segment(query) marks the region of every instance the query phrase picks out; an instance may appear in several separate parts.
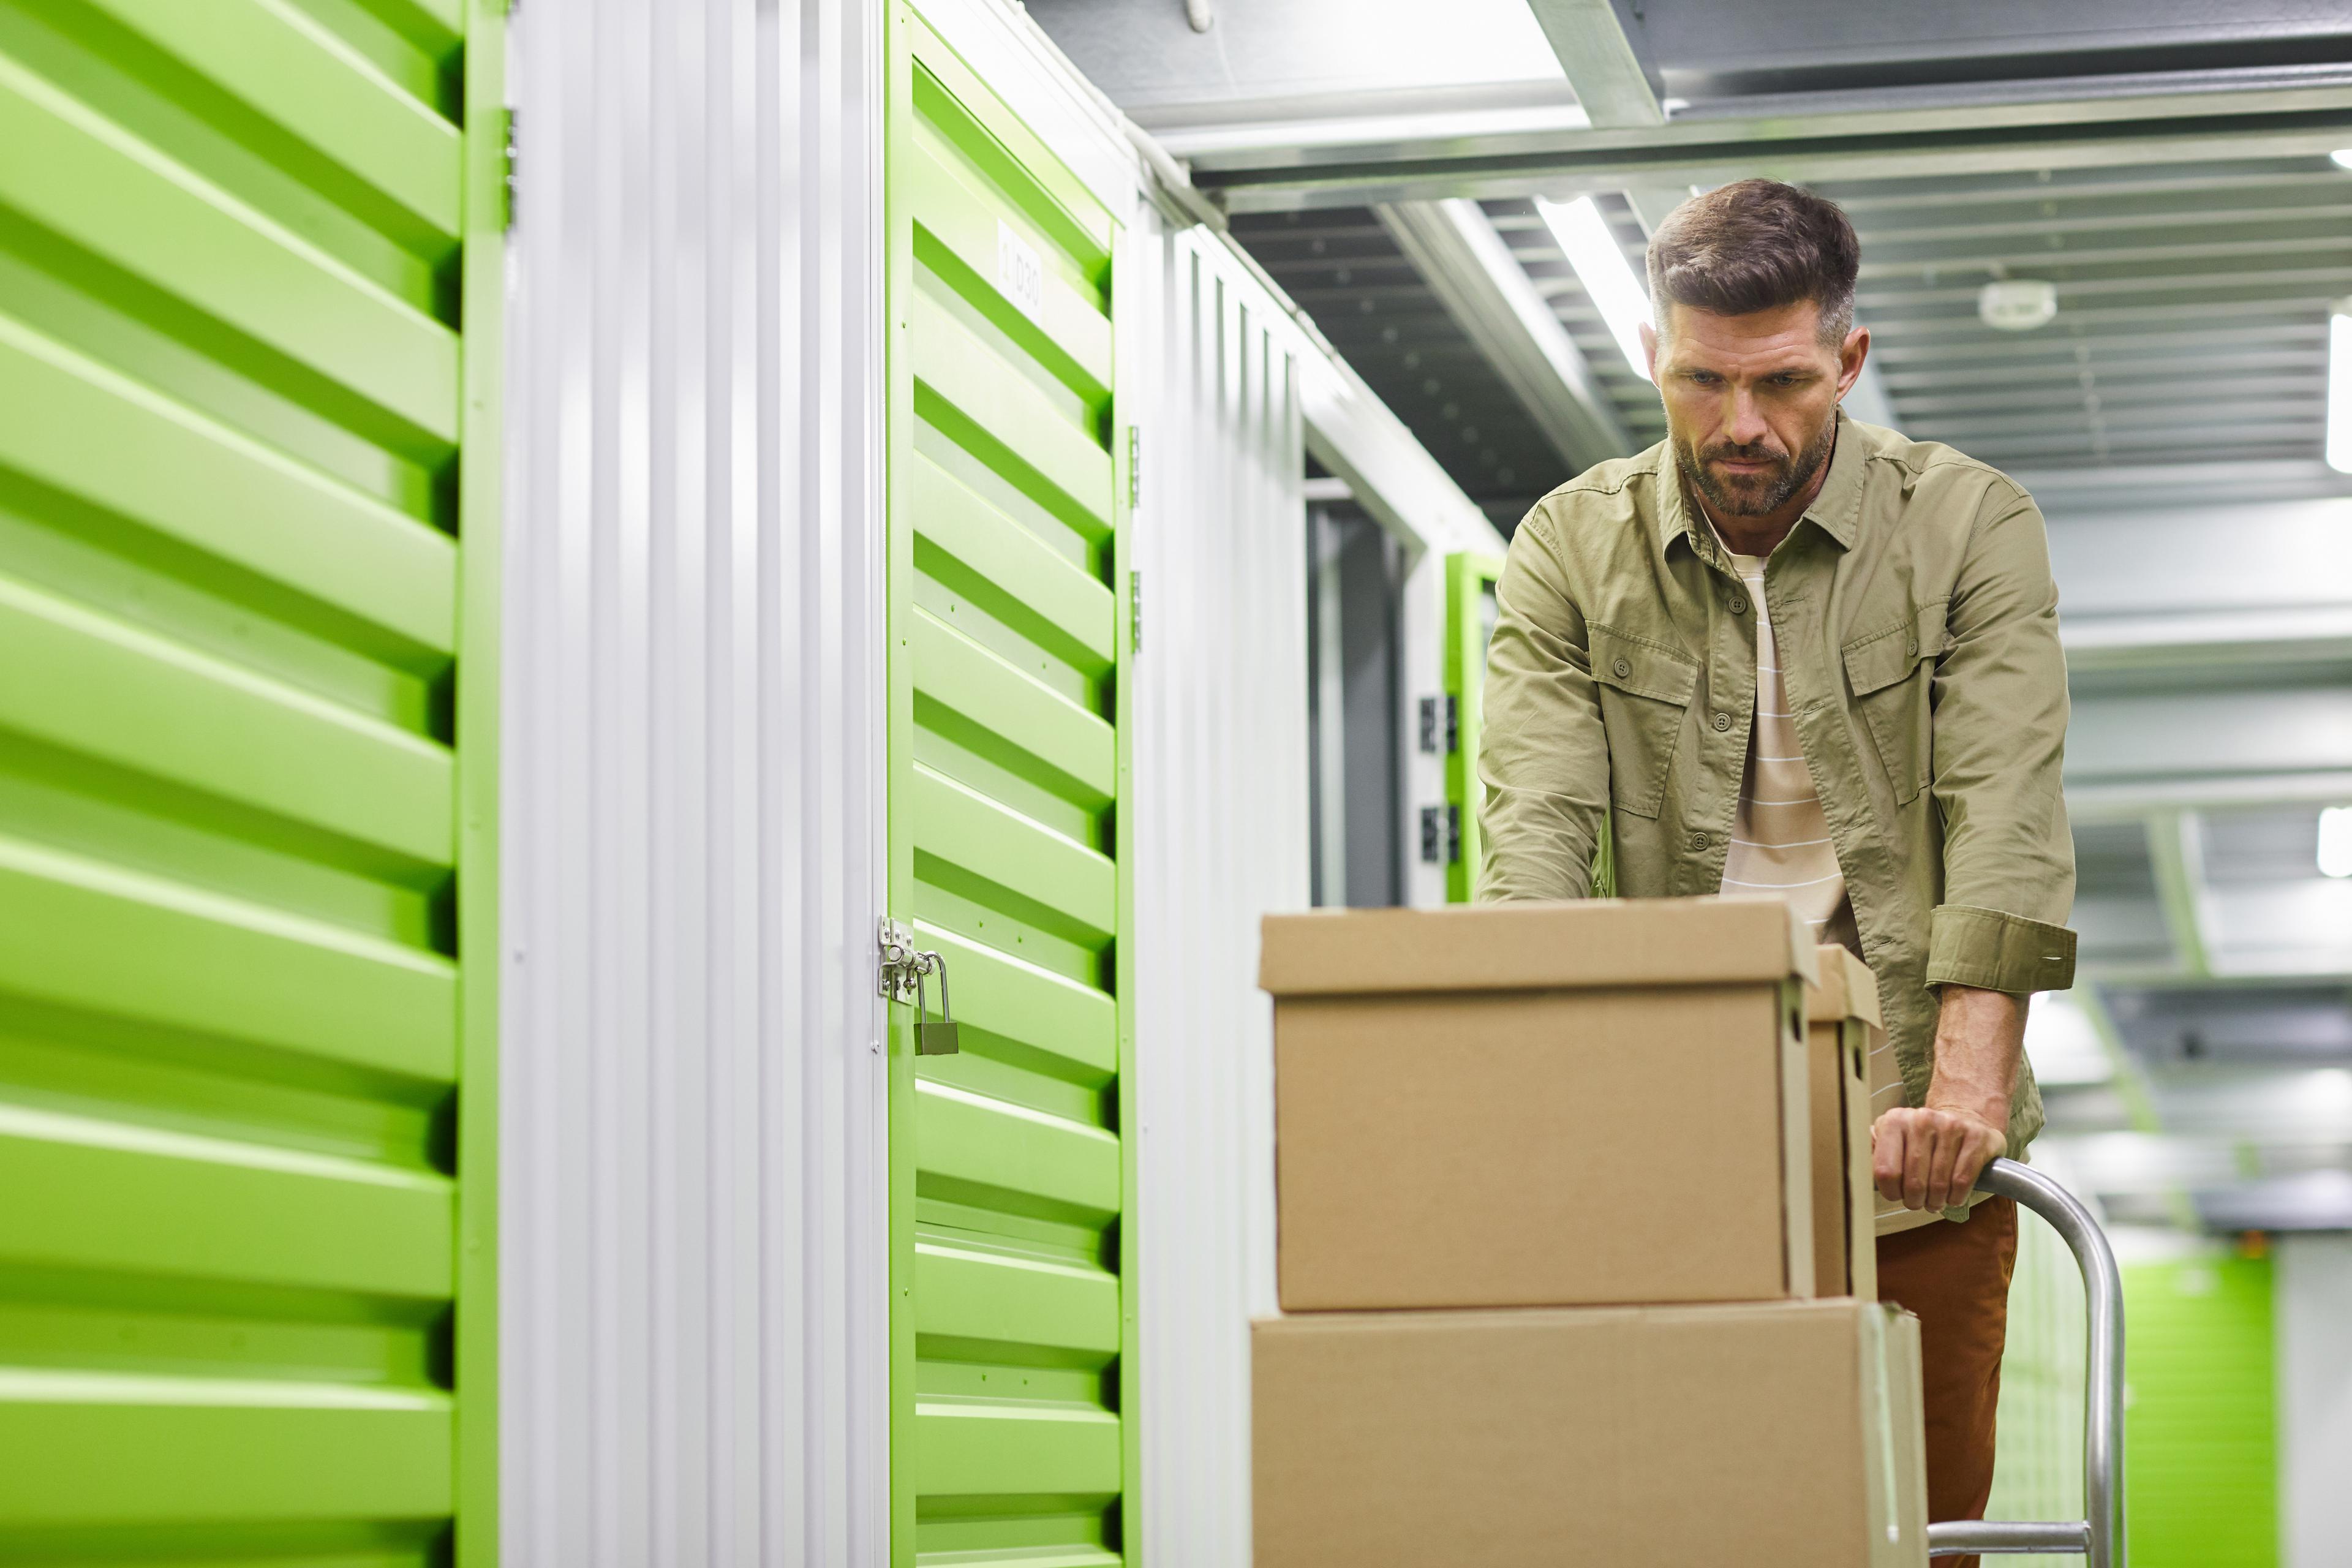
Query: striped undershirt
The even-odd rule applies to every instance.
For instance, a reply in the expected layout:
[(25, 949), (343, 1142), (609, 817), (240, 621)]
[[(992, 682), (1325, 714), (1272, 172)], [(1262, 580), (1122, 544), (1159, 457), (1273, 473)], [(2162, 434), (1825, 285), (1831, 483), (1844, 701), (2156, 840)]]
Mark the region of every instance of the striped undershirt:
[[(1758, 670), (1756, 705), (1749, 748), (1721, 888), (1724, 894), (1783, 897), (1822, 942), (1841, 944), (1859, 953), (1860, 945), (1852, 908), (1819, 796), (1802, 752), (1790, 707), (1764, 590), (1765, 558), (1737, 554), (1725, 546), (1725, 553), (1746, 585), (1756, 616)], [(1873, 1121), (1880, 1112), (1905, 1104), (1904, 1086), (1885, 1036), (1875, 1036), (1870, 1066)], [(1874, 1228), (1880, 1237), (1904, 1231), (1965, 1211), (1912, 1211), (1880, 1198)]]
[(1757, 680), (1754, 722), (1721, 888), (1725, 895), (1781, 896), (1810, 926), (1817, 940), (1859, 949), (1845, 883), (1792, 717), (1765, 596), (1765, 558), (1737, 554), (1725, 551), (1745, 584), (1756, 616)]

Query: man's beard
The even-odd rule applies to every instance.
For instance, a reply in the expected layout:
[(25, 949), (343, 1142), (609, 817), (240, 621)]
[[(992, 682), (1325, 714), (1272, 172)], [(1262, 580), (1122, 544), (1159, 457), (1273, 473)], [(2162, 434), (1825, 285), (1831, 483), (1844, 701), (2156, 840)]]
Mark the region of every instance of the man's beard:
[(1771, 469), (1753, 475), (1725, 478), (1707, 468), (1708, 461), (1725, 459), (1749, 461), (1772, 460), (1775, 455), (1764, 446), (1717, 445), (1696, 455), (1681, 441), (1674, 443), (1677, 462), (1688, 482), (1716, 513), (1727, 517), (1759, 517), (1774, 512), (1811, 484), (1829, 458), (1835, 439), (1837, 422), (1833, 416), (1807, 447), (1793, 458), (1779, 458)]

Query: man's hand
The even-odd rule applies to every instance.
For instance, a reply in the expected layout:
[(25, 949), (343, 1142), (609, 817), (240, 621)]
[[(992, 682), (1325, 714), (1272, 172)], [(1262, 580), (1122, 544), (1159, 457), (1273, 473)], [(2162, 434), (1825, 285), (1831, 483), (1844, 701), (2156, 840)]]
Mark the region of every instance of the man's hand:
[(2006, 1150), (2006, 1131), (1969, 1111), (1927, 1108), (1897, 1108), (1883, 1113), (1873, 1126), (1873, 1173), (1880, 1196), (1911, 1209), (1940, 1210), (1965, 1204), (1983, 1166)]
[(1874, 1175), (1881, 1197), (1911, 1209), (1939, 1210), (1966, 1204), (1979, 1173), (1990, 1160), (2005, 1152), (2007, 1117), (2021, 1057), (2026, 1008), (2022, 997), (1948, 984), (1941, 991), (1934, 1071), (1923, 1108), (1886, 1110), (1873, 1124)]

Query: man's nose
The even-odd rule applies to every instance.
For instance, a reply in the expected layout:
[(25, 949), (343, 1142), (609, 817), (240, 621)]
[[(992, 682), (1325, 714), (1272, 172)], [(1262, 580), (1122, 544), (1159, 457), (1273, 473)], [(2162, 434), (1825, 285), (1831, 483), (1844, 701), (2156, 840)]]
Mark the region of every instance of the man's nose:
[(1727, 442), (1741, 446), (1750, 446), (1761, 441), (1769, 435), (1769, 427), (1762, 418), (1756, 399), (1745, 389), (1735, 388), (1728, 394), (1723, 435)]

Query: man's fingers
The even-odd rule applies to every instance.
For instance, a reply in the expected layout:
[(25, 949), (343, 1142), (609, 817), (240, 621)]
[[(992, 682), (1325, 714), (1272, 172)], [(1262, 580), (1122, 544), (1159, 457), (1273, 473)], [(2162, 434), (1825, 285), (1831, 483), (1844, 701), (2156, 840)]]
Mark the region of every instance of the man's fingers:
[(1929, 1163), (1934, 1153), (1935, 1135), (1931, 1122), (1909, 1127), (1906, 1145), (1901, 1200), (1906, 1208), (1918, 1209), (1925, 1206)]
[(1901, 1202), (1907, 1130), (1905, 1117), (1891, 1113), (1879, 1119), (1873, 1128), (1873, 1162), (1874, 1181), (1879, 1196), (1888, 1202)]
[(1954, 1204), (1965, 1203), (1974, 1189), (1978, 1178), (1990, 1161), (2004, 1152), (2007, 1146), (2005, 1134), (1985, 1126), (1979, 1133), (1969, 1137), (1955, 1175)]
[(1957, 1167), (1964, 1154), (1968, 1141), (1965, 1131), (1939, 1118), (1933, 1155), (1928, 1164), (1925, 1207), (1940, 1211), (1953, 1203), (1953, 1183)]
[(1976, 1138), (1963, 1138), (1957, 1153), (1952, 1173), (1949, 1203), (1956, 1205), (1965, 1203), (1973, 1188), (1977, 1178), (1987, 1162)]

